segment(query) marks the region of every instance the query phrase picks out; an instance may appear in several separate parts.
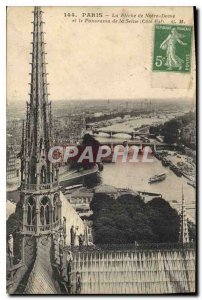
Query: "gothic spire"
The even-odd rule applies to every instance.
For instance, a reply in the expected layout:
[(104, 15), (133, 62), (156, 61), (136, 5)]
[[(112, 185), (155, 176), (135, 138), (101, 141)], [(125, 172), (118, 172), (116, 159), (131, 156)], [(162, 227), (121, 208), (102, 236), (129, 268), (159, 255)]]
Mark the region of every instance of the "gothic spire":
[(180, 220), (180, 224), (179, 239), (179, 243), (184, 244), (189, 243), (189, 238), (188, 227), (187, 220), (186, 209), (184, 201), (183, 184), (182, 186), (182, 200), (181, 207)]
[[(46, 64), (45, 59), (45, 47), (43, 25), (42, 17), (43, 13), (40, 7), (35, 7), (33, 12), (34, 16), (33, 25), (33, 30), (32, 34), (33, 36), (31, 58), (31, 71), (30, 94), (30, 98), (27, 104), (26, 124), (25, 125), (24, 160), (26, 161), (24, 169), (24, 179), (26, 183), (37, 184), (41, 183), (40, 177), (43, 177), (42, 183), (43, 182), (51, 183), (53, 179), (53, 172), (51, 163), (47, 161), (49, 151), (51, 144), (51, 110), (50, 103), (48, 100)], [(40, 175), (42, 168), (44, 174)]]
[[(44, 37), (42, 17), (42, 12), (40, 7), (35, 7), (34, 11), (32, 52), (30, 92), (30, 98), (26, 106), (26, 121), (23, 127), (22, 140), (21, 163), (21, 200), (23, 217), (22, 220), (23, 225), (22, 232), (26, 235), (30, 235), (39, 237), (39, 235), (52, 233), (60, 228), (61, 224), (61, 205), (59, 190), (59, 170), (57, 166), (52, 164), (48, 158), (48, 154), (51, 146), (51, 106), (48, 100), (46, 72), (45, 60)], [(23, 242), (23, 248), (23, 252), (26, 248)]]
[(46, 67), (45, 56), (45, 49), (44, 36), (42, 16), (43, 13), (40, 7), (35, 7), (34, 12), (33, 32), (32, 53), (31, 72), (30, 95), (30, 117), (32, 118), (30, 121), (30, 125), (35, 125), (34, 132), (35, 130), (36, 145), (40, 145), (40, 138), (44, 139), (45, 145), (47, 148), (49, 145), (49, 132), (48, 128), (50, 115), (49, 114), (48, 104), (47, 79)]

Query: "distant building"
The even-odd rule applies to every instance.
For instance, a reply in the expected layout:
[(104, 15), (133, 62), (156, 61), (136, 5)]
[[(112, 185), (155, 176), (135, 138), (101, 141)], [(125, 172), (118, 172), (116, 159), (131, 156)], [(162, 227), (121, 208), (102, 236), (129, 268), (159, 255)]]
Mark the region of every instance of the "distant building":
[(124, 114), (124, 120), (129, 120), (131, 116), (130, 114), (126, 114), (125, 116)]
[(193, 125), (192, 123), (187, 126), (183, 128), (182, 127), (181, 134), (181, 138), (188, 144), (192, 145), (196, 145), (196, 129), (195, 122)]
[(80, 216), (83, 217), (91, 215), (92, 213), (90, 210), (90, 203), (92, 200), (94, 193), (84, 189), (79, 189), (81, 190), (76, 190), (69, 194), (67, 194), (65, 195), (67, 199)]
[(138, 193), (130, 189), (124, 188), (117, 188), (113, 186), (102, 184), (104, 185), (97, 186), (94, 190), (95, 194), (106, 194), (113, 198), (113, 199), (117, 199), (119, 197), (123, 195), (132, 195), (137, 196), (138, 194)]
[(11, 119), (10, 121), (8, 117), (7, 124), (7, 129), (6, 127), (7, 133), (7, 144), (11, 145), (15, 145), (15, 150), (20, 151), (21, 141), (22, 136), (21, 133), (22, 124), (22, 120), (16, 119)]
[(14, 186), (18, 185), (19, 181), (19, 161), (17, 158), (16, 152), (14, 150), (13, 146), (9, 146), (8, 144), (7, 148), (6, 159), (6, 180), (8, 188), (14, 187)]
[(55, 134), (56, 140), (62, 142), (73, 144), (75, 144), (81, 141), (85, 133), (86, 129), (86, 124), (85, 115), (83, 114), (76, 114), (74, 115), (70, 115), (61, 117), (54, 120)]
[(103, 116), (103, 113), (101, 112), (95, 112), (94, 115), (94, 117), (98, 117)]
[(162, 198), (162, 194), (149, 192), (140, 191), (139, 194), (142, 199), (144, 202), (145, 203), (149, 202), (150, 201), (155, 198)]

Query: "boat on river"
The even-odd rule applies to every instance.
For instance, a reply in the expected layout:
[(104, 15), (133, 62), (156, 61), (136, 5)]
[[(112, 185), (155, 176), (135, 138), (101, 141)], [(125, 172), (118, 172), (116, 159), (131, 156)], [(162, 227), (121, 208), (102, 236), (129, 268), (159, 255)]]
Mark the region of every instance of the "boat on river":
[(161, 162), (163, 166), (167, 167), (168, 166), (170, 165), (170, 161), (168, 159), (164, 158), (162, 158)]
[(163, 174), (158, 174), (153, 176), (153, 177), (150, 178), (148, 182), (151, 183), (159, 182), (165, 180), (166, 178), (166, 173), (161, 173)]
[(170, 164), (170, 169), (179, 177), (183, 176), (182, 175), (182, 173), (180, 169), (173, 164)]

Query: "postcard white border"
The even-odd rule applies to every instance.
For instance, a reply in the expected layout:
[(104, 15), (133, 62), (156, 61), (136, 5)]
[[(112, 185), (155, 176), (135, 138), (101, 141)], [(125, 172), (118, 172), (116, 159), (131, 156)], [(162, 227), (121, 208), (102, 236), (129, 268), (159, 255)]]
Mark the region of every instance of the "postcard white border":
[[(200, 0), (192, 0), (194, 1), (186, 0), (163, 0), (165, 1), (157, 0), (141, 0), (137, 1), (131, 0), (89, 0), (42, 0), (2, 0), (0, 3), (0, 64), (1, 67), (0, 76), (0, 143), (0, 187), (0, 240), (1, 244), (0, 249), (0, 298), (3, 300), (9, 297), (6, 293), (6, 233), (6, 164), (6, 6), (84, 6), (196, 6), (200, 13), (202, 5)], [(201, 291), (202, 283), (202, 268), (199, 267), (199, 273), (198, 275), (199, 279), (198, 286)], [(198, 209), (200, 206), (200, 186), (202, 186), (202, 181), (199, 177), (198, 200)], [(199, 77), (198, 80), (198, 110), (200, 107), (200, 99), (201, 85), (199, 85)], [(202, 121), (201, 110), (198, 116), (198, 128), (202, 128)], [(201, 41), (202, 30), (199, 23), (198, 33), (200, 34), (199, 41)], [(202, 222), (202, 218), (200, 218), (200, 211), (198, 213), (200, 224), (198, 224), (198, 229), (201, 228)], [(201, 70), (202, 60), (199, 60), (198, 71)], [(141, 297), (135, 296), (136, 299), (146, 299), (149, 297)], [(202, 57), (202, 48), (198, 46), (200, 50), (199, 56)], [(198, 132), (200, 141), (202, 137), (202, 132)], [(172, 296), (172, 299), (176, 299), (180, 296)], [(198, 171), (199, 173), (201, 170), (201, 162)], [(198, 241), (199, 249), (200, 251), (200, 241)], [(198, 156), (201, 151), (199, 146)], [(42, 296), (38, 296), (38, 299), (42, 299)], [(29, 296), (24, 296), (25, 300)], [(55, 299), (60, 298), (57, 295)], [(199, 251), (199, 257), (201, 252)], [(106, 299), (111, 297), (105, 297)]]

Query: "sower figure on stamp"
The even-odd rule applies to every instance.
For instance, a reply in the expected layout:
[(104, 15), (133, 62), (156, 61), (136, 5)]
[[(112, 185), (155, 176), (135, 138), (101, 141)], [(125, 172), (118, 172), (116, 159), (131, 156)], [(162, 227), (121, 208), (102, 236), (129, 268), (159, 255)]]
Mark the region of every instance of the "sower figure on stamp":
[(184, 60), (177, 56), (176, 53), (176, 44), (178, 43), (181, 45), (185, 46), (188, 44), (179, 39), (184, 37), (185, 36), (177, 32), (176, 28), (172, 28), (170, 33), (165, 40), (161, 43), (160, 47), (162, 50), (166, 50), (166, 59), (165, 66), (169, 67), (168, 68), (168, 70), (172, 70), (172, 68), (179, 68), (180, 71), (184, 62)]
[(8, 243), (7, 242), (8, 248), (8, 252), (10, 263), (10, 267), (14, 266), (13, 265), (13, 260), (14, 256), (13, 249), (13, 240), (14, 242), (13, 237), (13, 235), (11, 234), (9, 234)]

